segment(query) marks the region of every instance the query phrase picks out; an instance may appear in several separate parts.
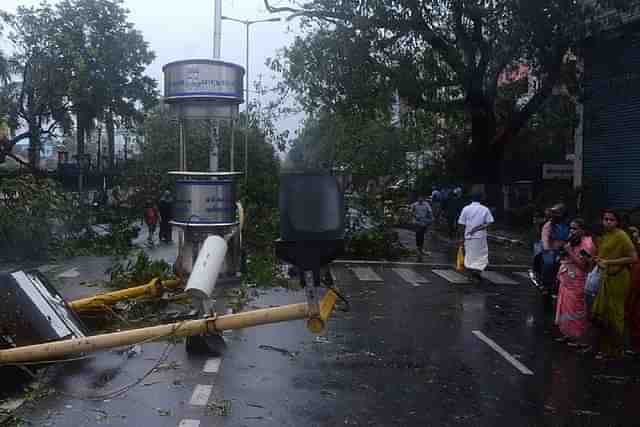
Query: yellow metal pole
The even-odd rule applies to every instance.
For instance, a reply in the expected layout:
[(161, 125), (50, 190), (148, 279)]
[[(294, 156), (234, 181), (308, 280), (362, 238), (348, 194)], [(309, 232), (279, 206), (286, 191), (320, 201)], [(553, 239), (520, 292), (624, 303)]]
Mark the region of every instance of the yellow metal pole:
[[(301, 303), (277, 307), (273, 307), (217, 317), (210, 317), (203, 319), (186, 321), (81, 338), (75, 338), (53, 342), (0, 350), (0, 365), (55, 360), (71, 354), (86, 353), (134, 344), (142, 342), (171, 337), (182, 337), (217, 333), (221, 331), (239, 329), (267, 324), (304, 319), (309, 317), (309, 308), (307, 303)], [(320, 319), (309, 319), (309, 324), (320, 326), (320, 332), (323, 328), (335, 304), (336, 294), (329, 289), (320, 303)]]
[(120, 301), (136, 298), (144, 296), (157, 297), (161, 296), (165, 289), (172, 289), (178, 287), (182, 283), (178, 280), (170, 280), (162, 281), (157, 278), (155, 278), (145, 285), (130, 288), (118, 291), (96, 295), (91, 297), (75, 300), (69, 303), (70, 308), (77, 312), (97, 310), (102, 310), (105, 306), (114, 304)]
[(39, 361), (55, 360), (71, 354), (86, 353), (135, 344), (137, 343), (171, 337), (181, 337), (210, 334), (225, 330), (230, 330), (286, 321), (303, 319), (307, 317), (308, 308), (306, 303), (300, 303), (216, 317), (181, 322), (81, 338), (74, 338), (60, 341), (14, 348), (0, 351), (0, 365)]
[(319, 306), (319, 317), (309, 318), (307, 321), (307, 327), (311, 332), (315, 334), (319, 334), (323, 332), (326, 327), (326, 323), (329, 317), (335, 306), (337, 298), (337, 294), (332, 290), (328, 289), (325, 295), (320, 302)]

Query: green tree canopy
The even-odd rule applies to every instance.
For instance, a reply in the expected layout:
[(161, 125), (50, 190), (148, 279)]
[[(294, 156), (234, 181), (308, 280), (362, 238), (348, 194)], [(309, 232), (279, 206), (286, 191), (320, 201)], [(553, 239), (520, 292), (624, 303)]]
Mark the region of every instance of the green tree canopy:
[(145, 69), (153, 60), (155, 56), (141, 35), (128, 20), (128, 10), (122, 6), (123, 0), (63, 0), (55, 6), (58, 25), (56, 33), (56, 42), (64, 54), (66, 72), (70, 77), (68, 94), (76, 120), (78, 144), (78, 154), (84, 153), (85, 133), (91, 129), (94, 119), (116, 116), (126, 122), (143, 117), (138, 113), (141, 106), (152, 106), (157, 100), (156, 82), (143, 74)]
[[(36, 7), (19, 7), (15, 15), (2, 14), (10, 28), (9, 37), (15, 52), (10, 58), (9, 76), (15, 79), (0, 86), (3, 105), (0, 109), (12, 128), (28, 127), (28, 131), (20, 134), (2, 146), (2, 154), (10, 155), (11, 149), (20, 139), (31, 138), (31, 166), (36, 167), (42, 137), (62, 127), (66, 130), (71, 124), (70, 114), (75, 115), (78, 154), (84, 154), (86, 133), (93, 128), (95, 119), (104, 120), (107, 124), (111, 154), (113, 155), (113, 126), (116, 121), (128, 127), (144, 118), (140, 110), (153, 106), (157, 101), (156, 81), (144, 75), (145, 68), (155, 58), (141, 34), (128, 20), (128, 12), (122, 5), (122, 0), (63, 0), (52, 6), (46, 0)], [(4, 63), (0, 56), (0, 74)]]
[[(265, 0), (266, 8), (273, 12), (289, 12), (291, 17), (302, 16), (307, 32), (287, 48), (275, 68), (282, 70), (286, 86), (295, 91), (303, 105), (310, 111), (326, 108), (332, 111), (378, 111), (389, 106), (394, 91), (414, 110), (438, 112), (464, 111), (470, 124), (472, 149), (468, 158), (472, 175), (486, 183), (500, 183), (500, 166), (507, 144), (543, 106), (556, 87), (563, 85), (563, 69), (586, 37), (597, 30), (593, 17), (601, 2), (584, 2), (576, 0), (436, 0), (426, 1), (404, 0), (339, 0), (318, 0), (291, 3), (291, 7), (273, 7)], [(522, 68), (537, 79), (537, 84), (527, 100), (506, 111), (499, 108), (500, 86), (509, 72)]]

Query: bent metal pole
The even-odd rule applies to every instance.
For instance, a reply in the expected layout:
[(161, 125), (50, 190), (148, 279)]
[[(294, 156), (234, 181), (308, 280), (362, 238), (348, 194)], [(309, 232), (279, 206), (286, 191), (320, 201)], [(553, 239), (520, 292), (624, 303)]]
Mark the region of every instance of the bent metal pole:
[(304, 319), (308, 317), (309, 309), (307, 303), (299, 303), (278, 307), (268, 308), (233, 314), (196, 320), (185, 321), (163, 325), (74, 339), (20, 347), (0, 351), (0, 365), (47, 361), (55, 360), (71, 354), (87, 353), (159, 339), (171, 337), (181, 337), (210, 334), (225, 330), (231, 330), (279, 322)]

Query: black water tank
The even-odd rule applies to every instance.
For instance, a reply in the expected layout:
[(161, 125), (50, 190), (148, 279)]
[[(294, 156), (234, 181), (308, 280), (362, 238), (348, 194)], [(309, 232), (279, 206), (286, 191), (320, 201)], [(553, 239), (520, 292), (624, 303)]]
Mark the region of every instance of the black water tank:
[(279, 195), (280, 217), (280, 236), (283, 241), (315, 241), (338, 240), (342, 239), (344, 235), (344, 224), (345, 210), (342, 190), (336, 178), (330, 175), (299, 173), (281, 174)]

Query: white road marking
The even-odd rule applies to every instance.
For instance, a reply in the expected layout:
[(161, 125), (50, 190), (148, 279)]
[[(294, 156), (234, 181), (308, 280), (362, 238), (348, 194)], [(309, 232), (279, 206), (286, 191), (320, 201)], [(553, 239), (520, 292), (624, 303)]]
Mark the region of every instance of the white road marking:
[(207, 360), (203, 369), (204, 374), (215, 374), (219, 372), (220, 367), (222, 360), (222, 359), (218, 357), (219, 358), (211, 358)]
[(190, 405), (195, 406), (206, 406), (213, 389), (213, 385), (202, 385), (198, 384), (200, 385), (196, 385), (195, 389), (189, 402)]
[(329, 270), (332, 280), (335, 283), (333, 284), (337, 283), (337, 277), (336, 273), (333, 269), (329, 268)]
[(382, 282), (384, 280), (369, 267), (351, 267), (350, 269), (352, 270), (360, 281)]
[(402, 279), (411, 284), (429, 283), (429, 280), (425, 278), (421, 275), (411, 269), (403, 268), (394, 268), (391, 270), (402, 278)]
[(524, 375), (534, 375), (533, 371), (530, 370), (501, 347), (496, 343), (485, 335), (480, 331), (475, 330), (471, 332), (479, 339), (485, 343), (499, 354), (505, 359), (509, 362)]
[(200, 425), (200, 420), (186, 419), (185, 419), (180, 422), (178, 427), (199, 427)]
[(44, 273), (50, 272), (50, 271), (59, 267), (61, 265), (53, 264), (46, 264), (38, 267), (36, 269), (41, 272)]
[(80, 274), (77, 269), (77, 268), (74, 267), (61, 273), (57, 275), (57, 278), (76, 278), (80, 276)]
[(467, 284), (471, 281), (465, 276), (454, 270), (443, 270), (435, 269), (431, 271), (437, 275), (445, 279), (453, 284)]
[(513, 285), (518, 284), (518, 282), (502, 274), (498, 273), (494, 271), (485, 271), (481, 274), (483, 278), (495, 284), (500, 285)]

